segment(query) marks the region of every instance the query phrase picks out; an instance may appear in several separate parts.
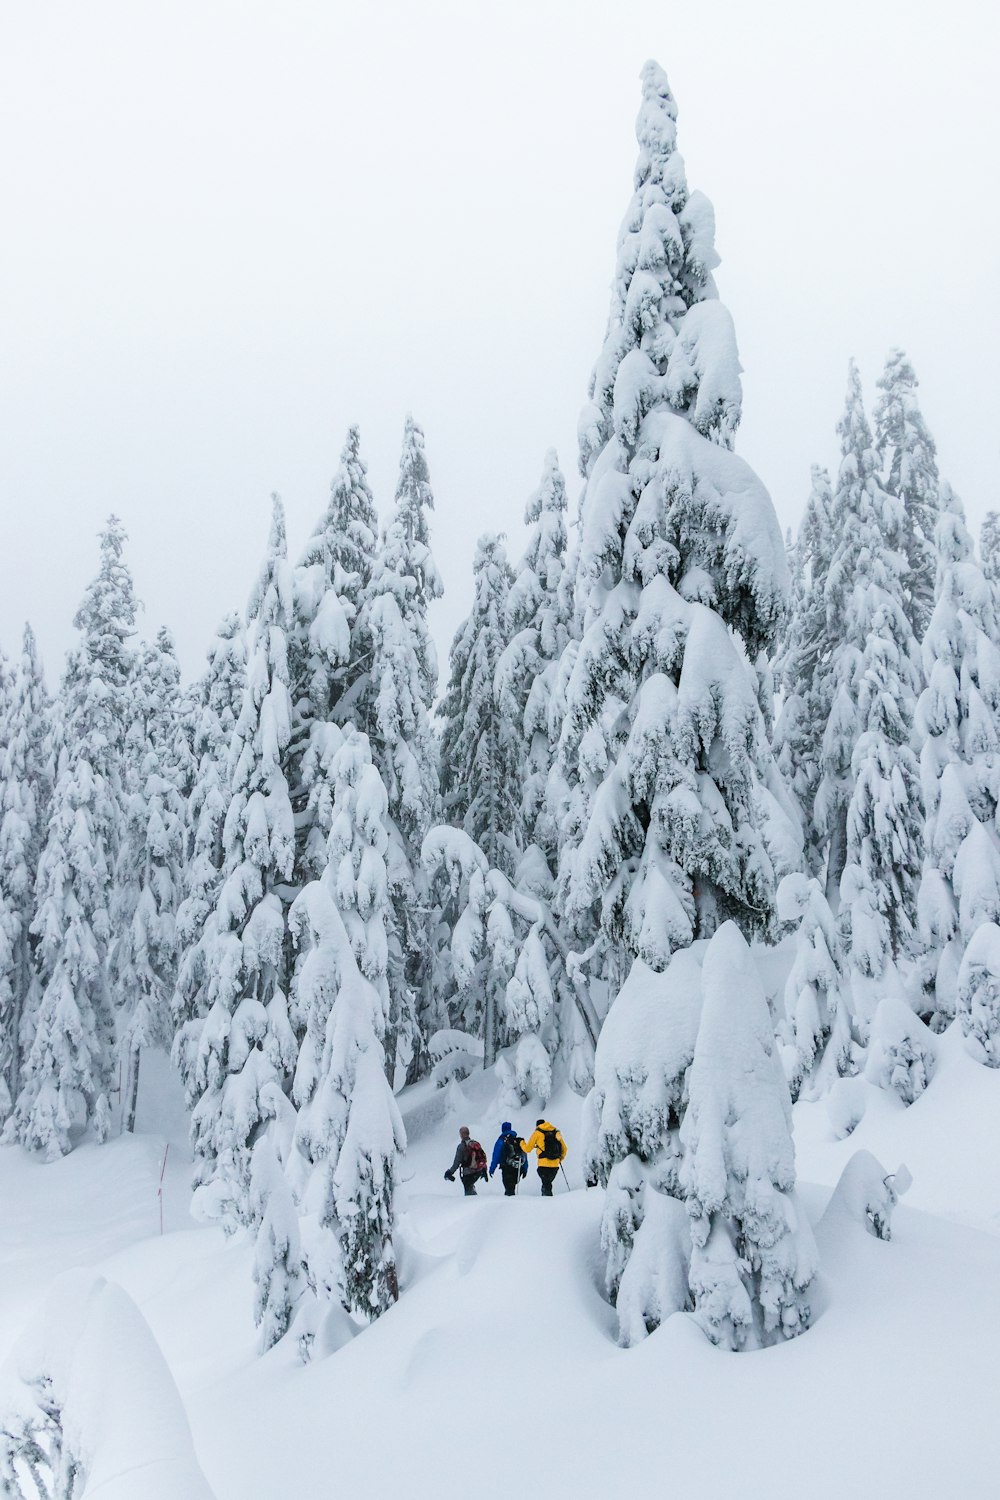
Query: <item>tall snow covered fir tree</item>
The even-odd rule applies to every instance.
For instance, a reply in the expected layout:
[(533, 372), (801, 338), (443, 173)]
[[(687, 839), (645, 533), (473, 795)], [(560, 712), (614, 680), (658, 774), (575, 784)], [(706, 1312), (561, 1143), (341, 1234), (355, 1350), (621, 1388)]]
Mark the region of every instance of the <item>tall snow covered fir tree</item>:
[(289, 948), (287, 929), (288, 882), (293, 870), (295, 831), (287, 774), (291, 724), (287, 639), (294, 619), (293, 578), (287, 559), (284, 512), (275, 496), (267, 555), (247, 610), (252, 629), (246, 688), (230, 751), (230, 802), (224, 825), (225, 866), (216, 904), (206, 926), (207, 1015), (202, 1028), (194, 1080), (199, 1095), (192, 1121), (200, 1210), (231, 1230), (241, 1224), (257, 1227), (250, 1179), (252, 1149), (269, 1121), (286, 1122), (293, 1110), (286, 1097), (296, 1059), (295, 1039), (288, 1020)]
[(832, 519), (834, 501), (828, 471), (814, 465), (810, 495), (792, 552), (793, 570), (792, 604), (789, 620), (775, 664), (774, 676), (781, 693), (781, 708), (774, 732), (775, 757), (788, 785), (794, 795), (802, 818), (806, 862), (811, 873), (818, 875), (822, 870), (824, 838), (815, 818), (815, 801), (821, 773), (822, 738), (829, 715), (832, 689), (829, 670), (835, 639), (828, 620), (825, 590), (835, 535)]
[(753, 472), (730, 451), (741, 407), (740, 369), (731, 319), (715, 293), (714, 211), (703, 195), (688, 190), (676, 142), (676, 108), (663, 70), (651, 62), (644, 68), (634, 195), (622, 226), (608, 331), (580, 422), (581, 466), (585, 479), (575, 591), (579, 646), (568, 687), (559, 758), (572, 792), (559, 868), (564, 905), (584, 936), (598, 934), (611, 996), (635, 956), (661, 970), (672, 952), (732, 916), (749, 932), (766, 930), (773, 908), (773, 874), (758, 815), (758, 763), (768, 753), (754, 680), (745, 663), (770, 645), (786, 606), (789, 585), (786, 558), (770, 498)]
[(206, 923), (216, 903), (226, 858), (224, 831), (231, 795), (229, 753), (246, 690), (246, 640), (239, 614), (231, 613), (222, 620), (208, 654), (208, 666), (198, 686), (192, 737), (192, 754), (197, 768), (185, 810), (186, 827), (183, 896), (177, 914), (178, 970), (172, 1005), (175, 1034), (173, 1056), (183, 1082), (190, 1106), (195, 1102), (194, 1077), (202, 1022), (207, 1011), (211, 938), (206, 938)]
[(430, 955), (429, 902), (420, 849), (436, 814), (438, 794), (437, 748), (429, 719), (437, 684), (437, 662), (427, 622), (427, 607), (443, 591), (430, 550), (427, 510), (434, 508), (422, 429), (407, 416), (394, 507), (386, 525), (368, 589), (364, 595), (358, 629), (366, 656), (366, 674), (352, 718), (368, 738), (372, 759), (388, 794), (385, 818), (389, 842), (387, 857), (390, 902), (388, 969), (390, 1010), (385, 1042), (390, 1083), (394, 1080), (401, 1047), (405, 1055), (408, 1077), (417, 1077), (426, 1067), (425, 1039), (441, 1021), (436, 1012)]
[[(680, 1200), (698, 1192), (681, 1186), (683, 1117), (701, 1004), (700, 941), (721, 929), (742, 944), (731, 918), (749, 935), (766, 932), (773, 914), (774, 875), (762, 824), (762, 772), (773, 771), (752, 663), (772, 645), (789, 600), (788, 566), (773, 506), (758, 478), (731, 450), (742, 399), (733, 325), (714, 288), (714, 215), (706, 199), (688, 190), (676, 142), (676, 108), (663, 70), (649, 62), (643, 70), (635, 191), (622, 227), (608, 332), (580, 423), (583, 494), (575, 596), (579, 646), (572, 644), (559, 762), (571, 795), (560, 856), (560, 889), (567, 914), (586, 943), (597, 990), (603, 980), (612, 1004), (597, 1044), (586, 1150), (592, 1177), (608, 1186), (602, 1235), (610, 1291), (619, 1298), (622, 1339), (638, 1336), (692, 1296), (702, 1304)], [(789, 1182), (785, 1160), (770, 1181)]]
[(182, 770), (177, 754), (180, 723), (180, 672), (171, 632), (161, 628), (154, 642), (144, 646), (137, 657), (133, 686), (133, 709), (125, 740), (123, 828), (115, 875), (114, 936), (110, 951), (109, 972), (113, 1004), (118, 1013), (125, 1064), (122, 1100), (122, 1128), (130, 1132), (135, 1127), (141, 1053), (147, 1046), (170, 1051), (174, 1028), (171, 1003), (177, 972), (176, 912), (180, 901), (184, 847), (184, 807), (180, 789)]
[(112, 935), (109, 903), (122, 831), (122, 762), (126, 729), (132, 713), (133, 648), (128, 644), (134, 630), (136, 604), (131, 576), (123, 558), (125, 531), (114, 515), (101, 535), (101, 565), (74, 619), (83, 639), (69, 659), (60, 694), (61, 746), (44, 847), (39, 859), (33, 932), (38, 941), (41, 992), (14, 1112), (8, 1125), (8, 1135), (52, 1158), (71, 1150), (74, 1128), (91, 1123), (102, 1139), (109, 1130), (115, 1032), (107, 974), (108, 950)]
[(549, 804), (549, 787), (558, 736), (558, 721), (552, 710), (558, 667), (571, 633), (571, 598), (564, 582), (567, 561), (566, 488), (554, 449), (545, 455), (540, 484), (527, 501), (524, 519), (529, 531), (529, 542), (508, 593), (505, 611), (505, 634), (508, 640), (497, 666), (495, 689), (500, 710), (512, 722), (521, 741), (515, 755), (522, 769), (517, 844), (523, 850), (534, 844), (544, 855), (554, 877), (556, 873), (558, 846), (558, 811)]
[[(332, 1302), (368, 1318), (378, 1317), (398, 1296), (393, 1239), (398, 1158), (406, 1146), (402, 1122), (386, 1076), (383, 1044), (390, 1005), (385, 975), (387, 886), (384, 858), (386, 794), (364, 737), (351, 729), (333, 758), (334, 806), (328, 861), (321, 877), (305, 887), (292, 908), (291, 923), (300, 952), (295, 978), (295, 1010), (306, 1022), (295, 1075), (294, 1098), (298, 1107), (292, 1175), (297, 1178), (310, 1287), (320, 1306)], [(360, 951), (368, 974), (358, 965)]]
[(934, 537), (940, 506), (940, 488), (935, 445), (920, 410), (915, 393), (918, 383), (910, 362), (901, 349), (891, 350), (878, 384), (881, 394), (874, 407), (875, 443), (883, 489), (901, 503), (903, 514), (902, 550), (905, 556), (904, 605), (916, 641), (923, 639), (934, 603), (936, 564)]
[(919, 915), (923, 976), (927, 994), (925, 1014), (945, 1022), (955, 1015), (959, 970), (966, 947), (981, 924), (1000, 921), (1000, 842), (997, 835), (998, 786), (996, 772), (1000, 750), (1000, 621), (995, 593), (977, 563), (959, 500), (945, 487), (943, 509), (936, 529), (937, 572), (936, 599), (922, 648), (926, 686), (918, 703), (917, 728), (922, 744), (920, 765), (926, 816), (925, 839), (926, 856), (919, 890)]
[[(478, 541), (474, 563), (474, 600), (471, 612), (457, 632), (451, 648), (449, 684), (440, 711), (443, 722), (440, 763), (442, 807), (447, 822), (460, 829), (478, 850), (478, 859), (507, 878), (513, 875), (520, 851), (518, 845), (520, 797), (518, 751), (520, 740), (517, 726), (502, 712), (496, 690), (497, 671), (506, 642), (506, 605), (513, 576), (500, 538), (488, 534)], [(457, 1024), (485, 1041), (485, 1066), (493, 1065), (499, 1043), (504, 991), (513, 963), (512, 941), (504, 944), (502, 932), (493, 932), (501, 951), (485, 952), (481, 943), (468, 963), (460, 963), (452, 970), (458, 991), (449, 999)], [(454, 950), (456, 937), (462, 943), (467, 920), (459, 921), (467, 892), (464, 888), (458, 906), (459, 886), (452, 883), (444, 914)], [(497, 906), (494, 922), (504, 924), (504, 915)]]
[[(364, 684), (367, 648), (361, 638), (360, 623), (364, 596), (370, 585), (376, 552), (377, 517), (361, 454), (359, 429), (349, 428), (327, 504), (295, 570), (295, 622), (291, 639), (290, 676), (296, 725), (293, 756), (302, 763), (294, 789), (297, 815), (308, 809), (306, 834), (300, 838), (305, 879), (322, 869), (327, 828), (323, 821), (322, 788), (316, 784), (310, 747), (322, 756), (323, 725), (333, 722), (346, 723), (357, 713), (359, 692)], [(313, 744), (313, 725), (321, 741)]]
[(839, 425), (842, 455), (835, 499), (837, 539), (827, 578), (826, 594), (829, 628), (839, 636), (830, 669), (834, 687), (830, 717), (824, 735), (822, 777), (817, 798), (817, 815), (827, 838), (827, 889), (840, 891), (840, 915), (847, 939), (850, 964), (862, 990), (881, 980), (889, 963), (911, 949), (922, 851), (922, 818), (917, 761), (911, 748), (915, 694), (919, 686), (916, 645), (904, 607), (903, 568), (904, 511), (901, 500), (882, 489), (856, 365), (851, 362), (845, 411)]
[(36, 876), (51, 795), (50, 708), (35, 640), (30, 624), (25, 626), (20, 657), (12, 674), (0, 732), (0, 1122), (6, 1119), (20, 1089), (22, 1048), (30, 1044), (34, 1013), (38, 1000), (36, 936), (32, 934)]
[(456, 634), (451, 648), (449, 684), (440, 710), (443, 723), (441, 746), (441, 793), (448, 822), (463, 828), (482, 850), (491, 866), (511, 874), (517, 855), (516, 835), (519, 804), (518, 729), (503, 716), (495, 692), (496, 671), (506, 643), (506, 608), (513, 575), (500, 537), (485, 534), (477, 544), (473, 567), (473, 607)]

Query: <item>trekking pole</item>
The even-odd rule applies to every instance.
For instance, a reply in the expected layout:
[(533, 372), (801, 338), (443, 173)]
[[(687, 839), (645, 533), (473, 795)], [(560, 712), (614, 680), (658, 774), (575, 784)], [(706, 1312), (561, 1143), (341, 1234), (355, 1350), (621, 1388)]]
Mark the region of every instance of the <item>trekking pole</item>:
[(559, 1168), (562, 1173), (563, 1178), (566, 1184), (568, 1191), (571, 1191), (570, 1184), (569, 1184), (567, 1175), (566, 1175), (561, 1161), (560, 1160)]
[(169, 1148), (169, 1140), (166, 1145), (160, 1172), (157, 1194), (159, 1205), (160, 1235), (162, 1236), (164, 1231), (163, 1183)]

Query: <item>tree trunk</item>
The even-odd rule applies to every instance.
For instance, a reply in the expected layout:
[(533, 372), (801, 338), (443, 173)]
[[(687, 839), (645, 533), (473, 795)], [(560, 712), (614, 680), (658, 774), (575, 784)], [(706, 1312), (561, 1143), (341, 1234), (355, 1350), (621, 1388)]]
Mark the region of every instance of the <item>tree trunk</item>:
[(828, 848), (826, 886), (826, 897), (835, 915), (839, 909), (840, 881), (846, 864), (847, 852), (847, 803), (838, 808)]
[(140, 1048), (136, 1046), (130, 1049), (128, 1060), (128, 1068), (124, 1096), (122, 1102), (123, 1113), (122, 1118), (122, 1132), (134, 1133), (137, 1108), (140, 1056)]

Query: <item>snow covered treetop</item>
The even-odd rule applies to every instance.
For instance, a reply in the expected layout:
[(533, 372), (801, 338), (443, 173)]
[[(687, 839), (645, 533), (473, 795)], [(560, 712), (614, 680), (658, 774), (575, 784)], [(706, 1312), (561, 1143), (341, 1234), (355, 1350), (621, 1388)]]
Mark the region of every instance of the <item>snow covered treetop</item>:
[(100, 566), (97, 575), (88, 586), (73, 622), (85, 635), (84, 649), (91, 664), (97, 666), (102, 677), (112, 686), (121, 688), (128, 674), (125, 643), (134, 633), (137, 604), (130, 572), (123, 556), (127, 533), (120, 519), (112, 513), (100, 535)]
[(643, 66), (640, 75), (643, 86), (643, 97), (636, 123), (636, 133), (642, 152), (636, 167), (635, 182), (636, 189), (663, 168), (675, 150), (677, 109), (665, 71), (651, 58)]
[[(712, 440), (729, 447), (740, 418), (741, 400), (740, 371), (731, 321), (719, 303), (711, 272), (719, 262), (714, 246), (714, 210), (704, 195), (688, 190), (683, 159), (676, 149), (676, 107), (663, 70), (650, 61), (642, 70), (643, 98), (637, 122), (639, 154), (634, 177), (635, 190), (619, 232), (618, 255), (606, 342), (592, 374), (590, 401), (580, 419), (580, 467), (587, 477), (595, 456), (611, 434), (617, 372), (630, 353), (642, 350), (649, 375), (666, 382), (665, 392), (674, 411), (687, 415), (703, 378), (714, 394), (711, 411), (704, 406), (690, 419)], [(690, 308), (707, 301), (714, 302), (682, 336), (681, 327)]]
[(719, 262), (714, 246), (714, 211), (705, 196), (688, 190), (682, 158), (676, 148), (676, 107), (663, 70), (648, 62), (642, 72), (643, 98), (637, 122), (639, 154), (633, 195), (622, 223), (608, 325), (579, 423), (580, 467), (586, 481), (576, 595), (579, 627), (586, 628), (588, 608), (600, 606), (591, 593), (602, 577), (648, 580), (663, 574), (685, 595), (709, 604), (742, 633), (750, 654), (769, 644), (785, 609), (789, 580), (783, 545), (770, 497), (747, 465), (730, 455), (742, 405), (741, 369), (731, 315), (719, 300), (711, 272)]

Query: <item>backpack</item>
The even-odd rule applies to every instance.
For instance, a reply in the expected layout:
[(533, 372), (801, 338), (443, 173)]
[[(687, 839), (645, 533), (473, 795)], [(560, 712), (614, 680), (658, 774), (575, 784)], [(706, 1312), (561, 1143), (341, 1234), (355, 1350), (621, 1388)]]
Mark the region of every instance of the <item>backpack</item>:
[(523, 1157), (519, 1137), (512, 1132), (504, 1136), (501, 1151), (500, 1164), (502, 1171), (512, 1172), (521, 1170), (523, 1163)]
[(487, 1168), (487, 1157), (481, 1144), (475, 1140), (470, 1140), (468, 1144), (469, 1150), (469, 1165), (467, 1170), (477, 1172), (485, 1172)]
[(561, 1162), (563, 1153), (561, 1144), (555, 1129), (547, 1129), (542, 1132), (543, 1138), (543, 1149), (539, 1156), (549, 1161)]

